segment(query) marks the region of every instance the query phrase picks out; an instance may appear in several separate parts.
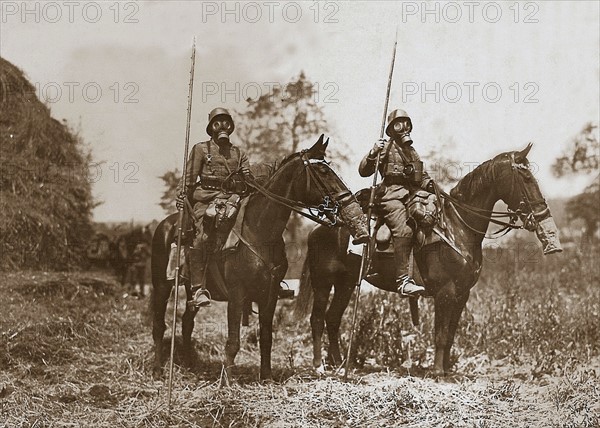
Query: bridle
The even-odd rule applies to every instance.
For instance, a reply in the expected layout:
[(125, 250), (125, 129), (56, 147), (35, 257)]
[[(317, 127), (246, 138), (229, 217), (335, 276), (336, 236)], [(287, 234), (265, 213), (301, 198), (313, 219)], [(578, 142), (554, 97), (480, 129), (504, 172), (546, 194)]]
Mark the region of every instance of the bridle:
[[(523, 229), (531, 231), (535, 230), (539, 224), (539, 219), (547, 216), (549, 209), (547, 206), (541, 212), (534, 212), (533, 206), (540, 203), (545, 202), (544, 198), (532, 200), (528, 194), (523, 178), (518, 170), (529, 170), (528, 166), (520, 163), (515, 160), (515, 153), (510, 154), (512, 175), (510, 194), (514, 194), (516, 188), (518, 189), (521, 199), (516, 209), (508, 207), (507, 211), (499, 211), (487, 210), (472, 206), (458, 200), (447, 193), (440, 190), (441, 196), (449, 201), (450, 205), (460, 221), (470, 230), (489, 239), (496, 239), (506, 234), (513, 229)], [(488, 236), (486, 231), (480, 231), (469, 225), (467, 221), (462, 217), (457, 208), (474, 216), (487, 220), (492, 223), (499, 225), (504, 227)], [(492, 181), (495, 182), (496, 174), (495, 172), (496, 164), (491, 167)], [(521, 219), (521, 225), (516, 224), (517, 219)], [(503, 218), (508, 218), (508, 221), (499, 220)]]
[[(314, 165), (324, 165), (343, 183), (341, 179), (324, 159), (312, 159), (307, 156), (308, 150), (304, 150), (291, 156), (299, 156), (304, 166), (306, 173), (306, 190), (308, 193), (313, 185), (317, 188), (323, 198), (323, 202), (317, 205), (310, 205), (298, 200), (289, 199), (274, 193), (267, 188), (270, 183), (286, 168), (291, 164), (291, 157), (285, 160), (283, 164), (268, 180), (264, 186), (260, 184), (253, 178), (246, 178), (246, 183), (267, 198), (317, 223), (331, 227), (337, 224), (341, 201), (351, 195), (351, 191), (346, 189), (332, 195), (328, 187), (314, 169)], [(304, 210), (308, 210), (307, 214)]]

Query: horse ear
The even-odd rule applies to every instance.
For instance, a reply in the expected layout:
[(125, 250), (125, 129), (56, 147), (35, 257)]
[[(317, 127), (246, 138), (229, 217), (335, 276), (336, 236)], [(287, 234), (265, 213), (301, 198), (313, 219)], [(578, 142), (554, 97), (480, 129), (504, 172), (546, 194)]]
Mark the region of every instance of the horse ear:
[(530, 142), (526, 147), (526, 148), (520, 151), (515, 153), (515, 161), (518, 163), (522, 163), (526, 160), (527, 156), (533, 145), (534, 144)]
[(329, 143), (329, 137), (328, 137), (323, 146), (323, 150), (326, 150)]
[(309, 149), (308, 150), (309, 155), (311, 158), (320, 159), (324, 158), (325, 152), (325, 150), (327, 145), (328, 144), (323, 142), (324, 138), (324, 134), (321, 134), (321, 135), (316, 143)]

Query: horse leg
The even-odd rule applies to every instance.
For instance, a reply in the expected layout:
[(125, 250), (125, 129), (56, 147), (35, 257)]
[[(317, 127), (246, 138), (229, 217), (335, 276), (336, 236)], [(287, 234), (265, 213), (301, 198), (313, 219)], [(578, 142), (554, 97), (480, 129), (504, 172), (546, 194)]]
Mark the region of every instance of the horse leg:
[(331, 284), (320, 281), (313, 280), (314, 294), (312, 311), (310, 320), (312, 333), (313, 347), (313, 368), (319, 368), (322, 364), (322, 338), (324, 327), (326, 309), (331, 288)]
[(229, 386), (235, 358), (240, 348), (240, 325), (245, 296), (244, 289), (239, 285), (229, 290), (229, 299), (227, 308), (228, 330), (228, 337), (225, 348), (225, 377), (221, 379), (221, 386)]
[(273, 290), (267, 298), (259, 303), (259, 314), (260, 336), (259, 341), (260, 345), (261, 359), (260, 380), (268, 380), (272, 379), (271, 364), (272, 336), (272, 326), (274, 314), (277, 302), (277, 296), (276, 287), (270, 288)]
[[(182, 348), (183, 352), (183, 356), (185, 363), (188, 367), (192, 367), (193, 363), (193, 356), (191, 338), (194, 325), (194, 320), (199, 308), (186, 304), (186, 308), (182, 318), (182, 338), (183, 344)], [(190, 287), (186, 287), (186, 291), (187, 301), (191, 301), (193, 297)]]
[(443, 369), (445, 374), (449, 374), (451, 366), (450, 363), (450, 356), (451, 350), (454, 340), (460, 318), (465, 307), (470, 293), (467, 291), (463, 295), (459, 296), (455, 305), (450, 315), (448, 335), (448, 339), (444, 350), (443, 363)]
[(155, 355), (153, 369), (153, 376), (158, 379), (162, 374), (162, 368), (163, 338), (166, 327), (165, 320), (165, 314), (171, 290), (171, 286), (165, 281), (161, 281), (159, 284), (154, 286), (152, 293), (153, 325), (153, 339), (155, 347)]
[(347, 277), (337, 281), (335, 285), (334, 295), (326, 316), (329, 345), (328, 359), (333, 366), (337, 367), (342, 364), (342, 360), (339, 343), (339, 333), (342, 317), (350, 301), (353, 288)]
[(435, 296), (434, 302), (435, 310), (435, 319), (434, 323), (435, 337), (435, 352), (433, 372), (433, 376), (444, 376), (444, 358), (447, 347), (451, 347), (450, 328), (452, 314), (456, 311), (457, 305), (455, 289), (455, 285), (452, 281), (448, 281), (445, 285), (443, 285)]

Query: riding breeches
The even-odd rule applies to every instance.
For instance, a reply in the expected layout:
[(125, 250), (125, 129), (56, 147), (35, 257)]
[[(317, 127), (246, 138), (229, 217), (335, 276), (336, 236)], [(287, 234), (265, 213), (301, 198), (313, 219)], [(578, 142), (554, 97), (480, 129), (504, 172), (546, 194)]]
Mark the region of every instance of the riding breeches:
[(412, 242), (413, 230), (407, 225), (408, 215), (405, 205), (399, 199), (388, 199), (390, 200), (381, 201), (379, 205), (384, 216), (384, 221), (390, 230), (392, 234), (396, 264), (396, 272), (398, 277), (408, 274), (410, 252), (412, 248)]

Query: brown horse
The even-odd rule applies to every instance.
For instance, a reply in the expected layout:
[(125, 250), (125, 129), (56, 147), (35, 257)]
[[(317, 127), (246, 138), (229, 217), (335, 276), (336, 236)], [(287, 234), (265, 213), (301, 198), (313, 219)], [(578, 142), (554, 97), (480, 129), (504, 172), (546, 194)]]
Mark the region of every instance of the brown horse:
[[(272, 322), (277, 301), (278, 287), (288, 268), (282, 236), (292, 210), (321, 205), (326, 197), (335, 201), (352, 194), (324, 159), (327, 144), (322, 137), (310, 149), (290, 155), (279, 166), (264, 186), (256, 186), (258, 192), (251, 194), (245, 210), (239, 245), (235, 251), (229, 251), (219, 255), (219, 263), (226, 290), (219, 288), (212, 277), (207, 278), (207, 286), (214, 300), (227, 301), (228, 338), (225, 348), (225, 366), (227, 379), (231, 378), (230, 370), (240, 346), (240, 324), (244, 305), (250, 301), (258, 303), (259, 312), (261, 364), (260, 379), (271, 379)], [(162, 374), (162, 353), (165, 324), (164, 320), (167, 303), (174, 281), (166, 281), (166, 270), (171, 242), (175, 241), (177, 214), (168, 217), (160, 223), (154, 234), (152, 248), (153, 314), (153, 336), (155, 347), (154, 376)], [(197, 309), (187, 306), (182, 321), (183, 351), (189, 359), (191, 348), (191, 336)], [(190, 287), (186, 286), (187, 300), (192, 299)]]
[[(435, 354), (433, 371), (435, 375), (442, 375), (450, 371), (450, 353), (460, 317), (469, 296), (470, 290), (477, 282), (482, 265), (482, 241), (490, 222), (499, 223), (498, 217), (502, 214), (491, 210), (499, 199), (506, 203), (514, 219), (518, 216), (527, 230), (538, 232), (538, 237), (545, 245), (544, 254), (561, 251), (551, 214), (526, 159), (530, 146), (523, 150), (503, 153), (483, 163), (463, 178), (444, 199), (445, 224), (449, 235), (454, 238), (455, 249), (443, 241), (424, 246), (416, 252), (414, 257), (425, 285), (427, 295), (434, 297), (435, 317)], [(310, 234), (308, 240), (308, 255), (304, 267), (297, 304), (300, 315), (308, 311), (310, 298), (314, 292), (311, 322), (314, 352), (313, 365), (318, 368), (321, 364), (321, 338), (326, 320), (329, 339), (329, 361), (336, 366), (342, 363), (339, 346), (339, 331), (341, 318), (350, 300), (359, 272), (360, 257), (347, 253), (349, 233), (343, 228), (328, 229), (317, 226)], [(367, 280), (375, 286), (388, 291), (395, 291), (393, 256), (376, 252), (372, 262), (372, 271), (377, 275), (368, 275)], [(554, 241), (548, 245), (542, 229), (549, 231)], [(334, 288), (334, 296), (328, 310), (327, 303), (332, 284)]]

